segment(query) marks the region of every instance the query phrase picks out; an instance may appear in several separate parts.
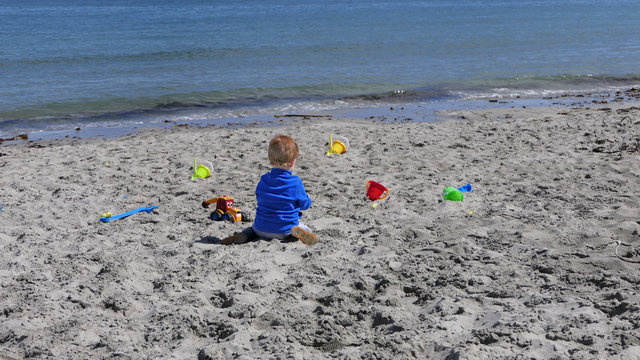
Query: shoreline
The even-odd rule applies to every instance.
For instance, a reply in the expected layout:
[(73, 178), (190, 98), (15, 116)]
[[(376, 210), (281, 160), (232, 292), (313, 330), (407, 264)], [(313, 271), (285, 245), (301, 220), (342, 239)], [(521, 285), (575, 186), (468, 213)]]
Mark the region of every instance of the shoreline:
[[(145, 122), (143, 113), (138, 121), (132, 114), (123, 117), (130, 118), (131, 123), (112, 126), (74, 126), (68, 129), (48, 130), (20, 132), (0, 139), (0, 144), (26, 140), (33, 141), (82, 138), (115, 138), (133, 134), (151, 129), (170, 129), (174, 127), (223, 127), (232, 128), (245, 127), (278, 126), (286, 125), (285, 120), (291, 120), (293, 114), (301, 114), (300, 118), (311, 117), (344, 118), (363, 120), (374, 119), (385, 122), (404, 122), (408, 121), (427, 122), (436, 122), (440, 119), (438, 114), (451, 110), (478, 110), (495, 108), (542, 107), (554, 106), (561, 107), (588, 107), (594, 105), (613, 104), (621, 102), (633, 102), (640, 101), (640, 89), (629, 88), (612, 92), (575, 92), (539, 97), (495, 98), (461, 99), (427, 102), (410, 102), (390, 103), (384, 106), (364, 106), (318, 111), (308, 111), (269, 113), (234, 117), (198, 118), (189, 119), (189, 110), (176, 110), (176, 113), (184, 113), (187, 120), (170, 120)], [(165, 115), (173, 119), (170, 112)]]
[[(640, 337), (634, 331), (640, 323), (640, 278), (637, 265), (616, 257), (617, 242), (629, 245), (619, 251), (627, 261), (640, 256), (640, 195), (637, 190), (640, 173), (640, 108), (636, 102), (610, 102), (583, 106), (442, 110), (439, 122), (395, 121), (386, 114), (403, 114), (389, 108), (369, 119), (331, 118), (290, 119), (284, 127), (182, 127), (150, 130), (117, 138), (67, 139), (28, 142), (0, 147), (0, 202), (3, 206), (0, 266), (0, 357), (17, 358), (32, 356), (80, 359), (91, 357), (254, 358), (258, 357), (433, 358), (635, 358), (640, 352)], [(246, 225), (210, 221), (200, 202), (217, 195), (232, 195), (240, 209), (255, 213), (255, 187), (260, 175), (269, 170), (266, 151), (270, 137), (282, 132), (295, 138), (301, 150), (296, 172), (314, 202), (302, 219), (321, 238), (317, 246), (264, 240), (236, 246), (219, 246), (219, 240)], [(365, 196), (366, 180), (374, 180), (390, 188), (392, 194), (375, 208)], [(159, 205), (153, 212), (137, 214), (108, 224), (99, 222), (99, 215), (109, 210), (115, 214), (150, 205)], [(207, 180), (190, 181), (194, 157), (212, 162), (215, 174)], [(326, 156), (329, 133), (349, 138), (350, 147), (344, 155)], [(441, 201), (443, 188), (473, 185), (463, 202)]]

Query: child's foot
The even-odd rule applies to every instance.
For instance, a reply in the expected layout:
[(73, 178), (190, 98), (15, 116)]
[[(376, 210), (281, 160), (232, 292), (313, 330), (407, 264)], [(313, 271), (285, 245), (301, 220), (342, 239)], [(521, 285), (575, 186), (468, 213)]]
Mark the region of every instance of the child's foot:
[(303, 243), (307, 245), (311, 246), (317, 243), (319, 239), (318, 239), (317, 235), (303, 229), (303, 228), (297, 226), (292, 228), (292, 230), (291, 235), (298, 239)]
[(249, 238), (250, 237), (246, 234), (241, 232), (242, 233), (237, 233), (226, 238), (221, 241), (222, 246), (223, 245), (242, 244), (243, 244), (247, 242)]

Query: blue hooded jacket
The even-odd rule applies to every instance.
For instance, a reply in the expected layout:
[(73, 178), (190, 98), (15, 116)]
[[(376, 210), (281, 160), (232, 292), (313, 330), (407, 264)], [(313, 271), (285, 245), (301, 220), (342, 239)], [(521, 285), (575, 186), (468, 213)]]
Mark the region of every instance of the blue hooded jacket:
[(262, 232), (278, 234), (287, 234), (291, 232), (291, 228), (298, 225), (299, 221), (299, 212), (307, 209), (311, 206), (312, 202), (305, 190), (304, 186), (301, 180), (298, 176), (292, 175), (292, 171), (276, 168), (272, 168), (270, 172), (262, 175), (256, 189), (257, 205), (256, 215), (253, 226), (257, 230)]

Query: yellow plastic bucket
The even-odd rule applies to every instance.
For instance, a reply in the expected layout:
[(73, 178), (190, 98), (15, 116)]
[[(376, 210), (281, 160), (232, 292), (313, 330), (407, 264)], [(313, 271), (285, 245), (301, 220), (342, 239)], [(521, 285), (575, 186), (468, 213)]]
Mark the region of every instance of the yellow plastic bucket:
[(345, 152), (347, 148), (345, 144), (342, 142), (338, 140), (333, 141), (332, 150), (334, 153), (341, 154)]
[(210, 166), (208, 166), (208, 167), (202, 164), (198, 165), (196, 159), (194, 159), (194, 171), (192, 175), (191, 179), (194, 180), (198, 178), (205, 179), (211, 176), (211, 172), (213, 168), (211, 163), (207, 161), (203, 162)]
[(349, 148), (349, 144), (348, 140), (344, 137), (336, 137), (339, 139), (334, 140), (332, 134), (330, 134), (329, 146), (329, 150), (327, 152), (327, 156), (329, 156), (333, 154), (342, 154), (346, 152)]

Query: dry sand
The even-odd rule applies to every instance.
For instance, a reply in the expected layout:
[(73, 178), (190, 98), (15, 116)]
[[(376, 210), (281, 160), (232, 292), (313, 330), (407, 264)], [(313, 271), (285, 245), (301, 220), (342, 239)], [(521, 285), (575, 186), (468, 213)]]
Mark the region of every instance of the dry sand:
[[(157, 359), (287, 359), (403, 359), (408, 358), (461, 359), (527, 358), (638, 359), (640, 352), (640, 264), (636, 264), (640, 247), (640, 109), (630, 102), (590, 108), (513, 108), (447, 112), (440, 123), (386, 123), (325, 118), (293, 119), (288, 126), (232, 129), (215, 127), (149, 131), (117, 139), (63, 140), (0, 146), (0, 247), (0, 359), (37, 358), (74, 359), (104, 358)], [(314, 203), (302, 218), (322, 239), (312, 248), (299, 242), (261, 241), (235, 246), (219, 246), (220, 239), (248, 225), (209, 221), (210, 210), (201, 208), (201, 201), (223, 194), (235, 196), (236, 206), (251, 214), (255, 212), (254, 190), (260, 175), (269, 170), (266, 154), (269, 139), (278, 132), (297, 138), (301, 153), (296, 169)], [(391, 196), (374, 209), (365, 197), (365, 181), (375, 180), (391, 188)], [(190, 181), (193, 157), (213, 162), (215, 175), (207, 180)], [(348, 137), (351, 147), (346, 154), (326, 157), (329, 132)], [(102, 212), (117, 214), (148, 205), (159, 205), (151, 214), (141, 213), (110, 223), (98, 222)], [(441, 201), (443, 188), (472, 184), (463, 202)], [(615, 256), (617, 241), (623, 244)]]

